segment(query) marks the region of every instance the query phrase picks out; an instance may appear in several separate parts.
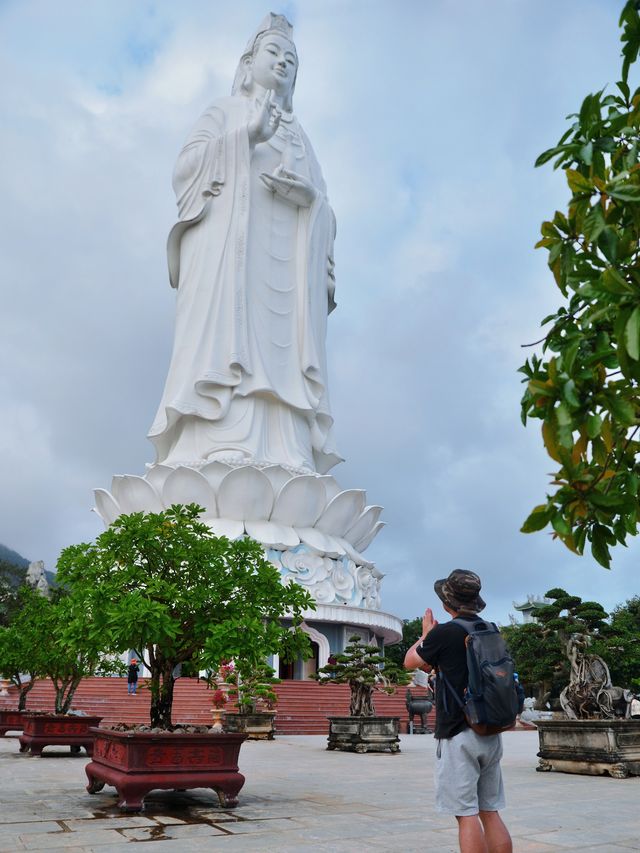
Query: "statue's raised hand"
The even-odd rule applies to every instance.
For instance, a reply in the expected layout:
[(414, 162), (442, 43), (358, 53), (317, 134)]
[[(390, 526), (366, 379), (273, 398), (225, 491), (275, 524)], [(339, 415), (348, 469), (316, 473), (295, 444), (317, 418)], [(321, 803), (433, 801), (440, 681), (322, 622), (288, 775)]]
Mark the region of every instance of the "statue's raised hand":
[(259, 176), (267, 188), (288, 202), (299, 207), (311, 207), (317, 195), (317, 188), (304, 176), (280, 166), (272, 174), (263, 173)]
[(261, 104), (258, 105), (248, 125), (249, 140), (251, 145), (255, 145), (269, 140), (275, 133), (280, 123), (281, 115), (281, 109), (274, 101), (274, 94), (273, 90), (268, 90)]

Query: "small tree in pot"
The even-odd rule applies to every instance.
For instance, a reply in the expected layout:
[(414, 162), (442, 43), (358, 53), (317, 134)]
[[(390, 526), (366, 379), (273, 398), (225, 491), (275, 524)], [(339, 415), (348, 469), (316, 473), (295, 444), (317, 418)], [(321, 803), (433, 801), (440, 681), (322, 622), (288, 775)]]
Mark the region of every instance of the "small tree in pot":
[(29, 586), (23, 586), (17, 591), (10, 613), (8, 613), (6, 626), (0, 628), (0, 675), (8, 680), (18, 691), (18, 712), (26, 709), (27, 698), (37, 679), (42, 677), (42, 666), (44, 662), (42, 652), (42, 624), (41, 613), (45, 611), (48, 603), (41, 595)]
[[(217, 671), (224, 660), (245, 661), (247, 666), (254, 665), (286, 646), (302, 648), (308, 639), (298, 628), (302, 612), (314, 606), (310, 596), (298, 584), (282, 585), (278, 569), (266, 560), (260, 544), (248, 538), (232, 541), (215, 535), (198, 517), (205, 510), (193, 504), (175, 505), (160, 513), (122, 515), (92, 543), (65, 548), (58, 563), (58, 579), (68, 586), (77, 605), (76, 618), (84, 610), (92, 614), (93, 633), (109, 651), (121, 652), (135, 647), (150, 672), (151, 707), (150, 718), (152, 732), (173, 732), (172, 714), (176, 666), (189, 662), (195, 669)], [(129, 768), (134, 779), (123, 778), (124, 770), (115, 774), (95, 761), (87, 768), (92, 793), (100, 789), (105, 780), (119, 787), (122, 808), (139, 809), (146, 792), (154, 788), (214, 787), (227, 805), (235, 805), (244, 778), (237, 771), (237, 755), (244, 735), (215, 734), (215, 747), (202, 744), (198, 768), (184, 777), (189, 765), (186, 759), (171, 773), (139, 767)], [(228, 748), (224, 761), (229, 772), (224, 775), (218, 750)], [(121, 748), (126, 752), (126, 743), (104, 748), (105, 755)], [(281, 621), (286, 616), (292, 620), (293, 630), (286, 629)], [(158, 751), (149, 753), (149, 762), (160, 761)], [(175, 745), (165, 747), (168, 762)], [(143, 768), (149, 778), (141, 782)]]
[[(205, 510), (194, 504), (186, 506), (176, 505), (160, 513), (122, 515), (92, 544), (82, 544), (64, 549), (58, 562), (58, 580), (68, 585), (77, 604), (76, 618), (81, 620), (83, 611), (93, 614), (91, 636), (113, 651), (138, 650), (150, 674), (151, 705), (150, 718), (151, 727), (171, 730), (176, 666), (188, 663), (196, 669), (217, 670), (223, 661), (232, 659), (255, 667), (284, 646), (303, 648), (307, 637), (295, 627), (301, 620), (301, 611), (313, 607), (313, 600), (299, 585), (282, 585), (278, 570), (264, 556), (260, 544), (248, 538), (232, 541), (217, 536), (198, 517)], [(290, 612), (295, 626), (291, 631), (282, 625), (281, 619)]]
[(21, 589), (20, 600), (21, 605), (10, 626), (0, 639), (0, 656), (7, 654), (7, 662), (13, 665), (13, 681), (20, 685), (20, 672), (30, 672), (31, 683), (20, 688), (24, 698), (36, 678), (51, 678), (55, 691), (54, 713), (46, 711), (27, 713), (22, 718), (23, 734), (20, 739), (20, 749), (39, 756), (46, 745), (68, 745), (76, 752), (83, 745), (90, 755), (93, 742), (88, 727), (99, 724), (100, 716), (62, 719), (69, 714), (76, 691), (82, 679), (94, 675), (98, 669), (106, 673), (118, 672), (122, 665), (108, 656), (95, 639), (90, 613), (77, 614), (75, 602), (64, 588), (57, 587), (49, 599), (27, 587)]
[(247, 732), (250, 739), (273, 739), (275, 730), (274, 723), (275, 713), (274, 709), (279, 699), (273, 687), (281, 681), (275, 677), (274, 669), (261, 660), (250, 664), (244, 659), (236, 664), (228, 666), (224, 675), (224, 681), (229, 687), (229, 697), (236, 702), (238, 713), (226, 714), (226, 730)]
[(38, 608), (40, 644), (40, 672), (54, 683), (55, 695), (55, 713), (63, 715), (69, 713), (77, 690), (82, 680), (93, 676), (98, 672), (104, 675), (123, 674), (126, 666), (106, 651), (93, 619), (94, 613), (88, 611), (63, 588), (59, 588), (54, 591), (50, 600), (42, 599), (46, 606)]
[(335, 663), (330, 663), (323, 667), (313, 676), (322, 684), (348, 684), (350, 689), (350, 701), (349, 718), (331, 717), (328, 748), (359, 752), (390, 750), (394, 752), (399, 751), (398, 743), (399, 717), (376, 717), (373, 699), (374, 691), (378, 690), (390, 694), (394, 693), (397, 686), (409, 684), (412, 675), (392, 662), (386, 662), (376, 646), (366, 645), (359, 636), (353, 635), (342, 653), (335, 655)]

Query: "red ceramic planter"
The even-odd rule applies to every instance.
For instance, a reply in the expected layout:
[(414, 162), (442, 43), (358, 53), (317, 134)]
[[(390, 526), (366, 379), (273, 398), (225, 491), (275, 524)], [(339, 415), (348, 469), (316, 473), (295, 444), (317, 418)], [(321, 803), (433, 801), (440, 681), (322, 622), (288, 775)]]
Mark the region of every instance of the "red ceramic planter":
[(114, 786), (118, 793), (118, 805), (124, 811), (139, 811), (143, 806), (144, 796), (153, 789), (169, 789), (212, 788), (217, 794), (222, 807), (231, 808), (237, 805), (239, 792), (244, 784), (245, 778), (238, 770), (238, 757), (241, 745), (247, 736), (243, 734), (217, 733), (190, 734), (183, 733), (119, 732), (106, 729), (95, 729), (91, 732), (95, 737), (93, 759), (85, 768), (89, 782), (87, 792), (96, 794), (107, 784)]
[(93, 746), (93, 735), (90, 730), (94, 727), (98, 726), (102, 718), (98, 716), (82, 716), (24, 712), (22, 716), (23, 726), (23, 733), (19, 739), (21, 752), (30, 751), (32, 755), (40, 755), (45, 746), (54, 745), (69, 745), (72, 753), (79, 752), (81, 747), (84, 747), (88, 755), (92, 756)]
[(23, 711), (4, 709), (0, 711), (0, 737), (3, 737), (9, 731), (23, 731)]

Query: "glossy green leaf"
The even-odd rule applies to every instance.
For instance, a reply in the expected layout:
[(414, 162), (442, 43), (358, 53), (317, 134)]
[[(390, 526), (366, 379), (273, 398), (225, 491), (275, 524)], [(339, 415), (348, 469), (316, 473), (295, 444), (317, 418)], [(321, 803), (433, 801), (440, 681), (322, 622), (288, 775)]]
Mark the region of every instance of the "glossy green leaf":
[(611, 558), (610, 552), (607, 546), (602, 525), (595, 525), (592, 533), (591, 544), (591, 550), (593, 556), (599, 564), (606, 568), (610, 568)]
[(580, 151), (580, 156), (583, 161), (586, 165), (591, 165), (593, 158), (593, 142), (589, 141)]
[(635, 417), (635, 410), (632, 404), (627, 400), (618, 397), (614, 394), (607, 396), (607, 406), (615, 418), (623, 425), (628, 426), (634, 423)]
[(601, 431), (602, 427), (602, 418), (597, 414), (592, 414), (587, 418), (586, 429), (588, 437), (592, 439), (599, 435)]
[(553, 529), (559, 534), (563, 536), (569, 536), (571, 533), (571, 528), (569, 524), (563, 516), (559, 514), (557, 514), (552, 518), (551, 522)]
[(563, 396), (566, 402), (572, 407), (577, 408), (582, 404), (577, 395), (575, 383), (571, 378), (563, 385)]
[(628, 355), (636, 361), (640, 358), (640, 306), (637, 306), (632, 312), (626, 324), (624, 334), (624, 342)]
[(565, 171), (567, 182), (573, 193), (592, 193), (594, 189), (593, 184), (584, 176), (579, 171), (572, 169), (566, 169)]
[(551, 513), (553, 512), (553, 507), (549, 508), (545, 504), (537, 507), (533, 510), (525, 521), (521, 528), (521, 532), (526, 533), (535, 532), (544, 528), (549, 522)]

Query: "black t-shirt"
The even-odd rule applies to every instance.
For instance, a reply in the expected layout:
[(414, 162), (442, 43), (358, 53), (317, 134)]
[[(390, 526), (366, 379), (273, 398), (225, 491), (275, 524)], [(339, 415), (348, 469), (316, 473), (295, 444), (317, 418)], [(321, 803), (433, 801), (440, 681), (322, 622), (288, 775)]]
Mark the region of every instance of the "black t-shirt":
[[(465, 640), (467, 633), (463, 627), (454, 621), (435, 626), (427, 635), (422, 644), (417, 647), (417, 652), (423, 660), (444, 675), (457, 694), (461, 699), (468, 682)], [(467, 727), (462, 709), (451, 695), (439, 674), (436, 683), (436, 718), (435, 737), (441, 739), (451, 738)]]

